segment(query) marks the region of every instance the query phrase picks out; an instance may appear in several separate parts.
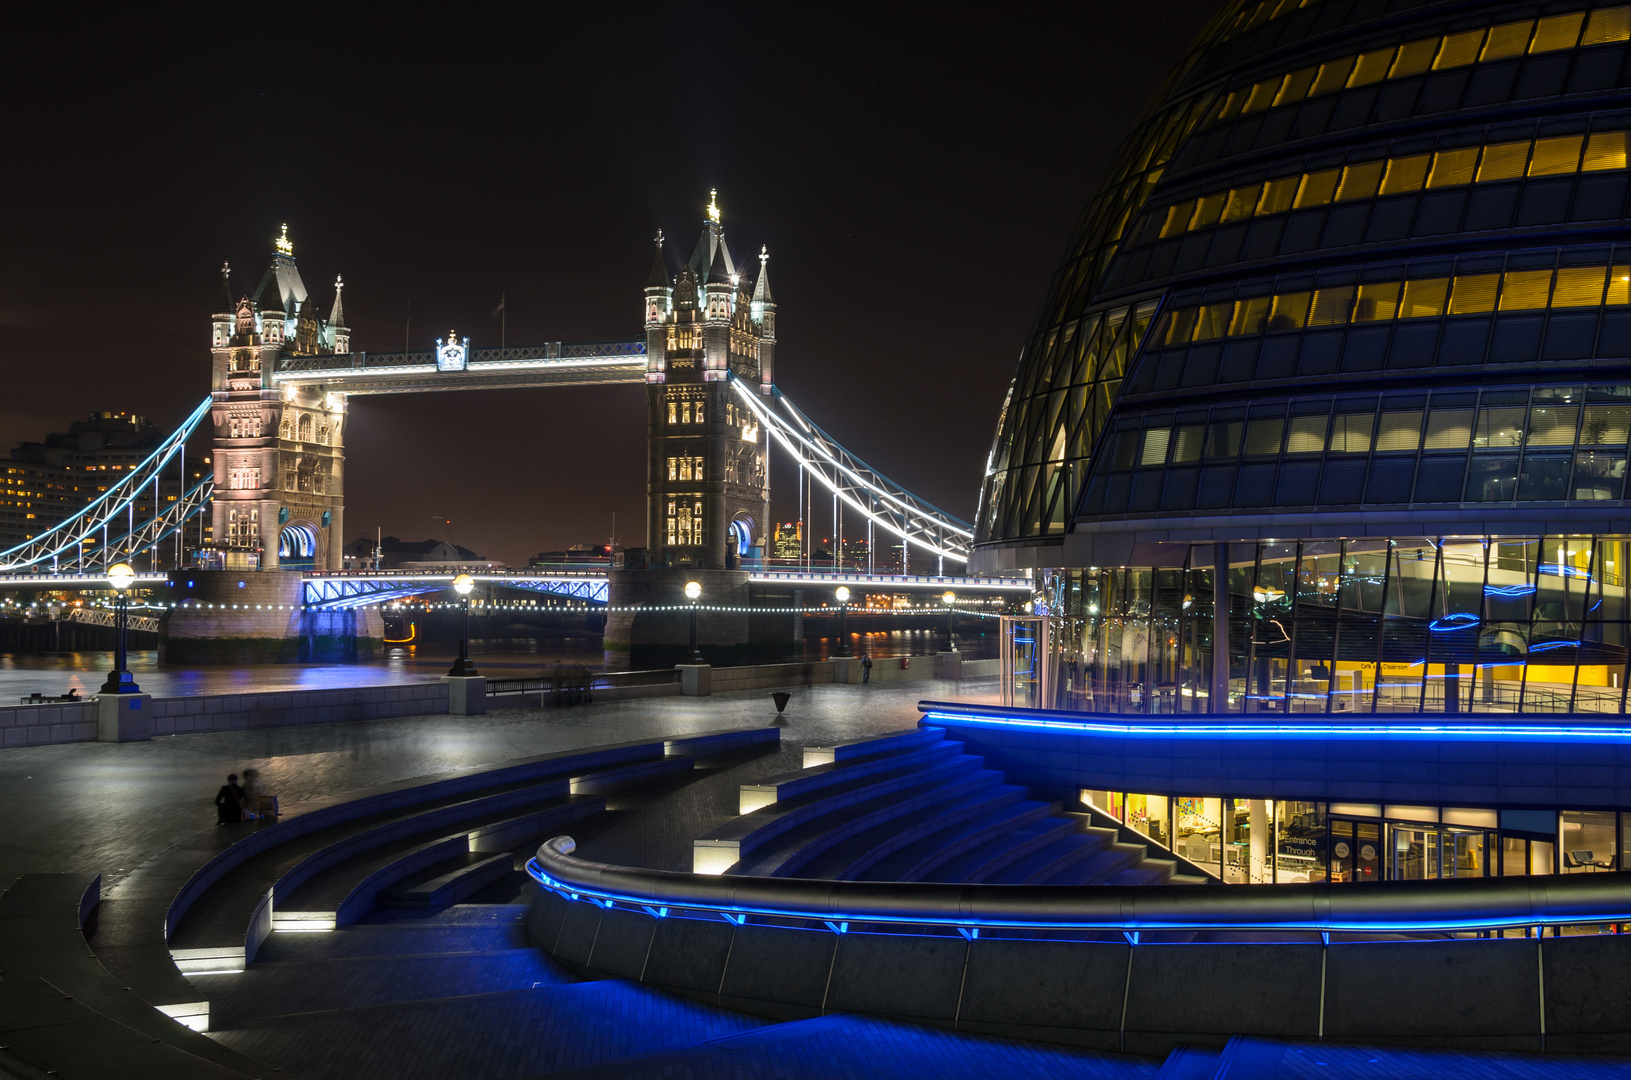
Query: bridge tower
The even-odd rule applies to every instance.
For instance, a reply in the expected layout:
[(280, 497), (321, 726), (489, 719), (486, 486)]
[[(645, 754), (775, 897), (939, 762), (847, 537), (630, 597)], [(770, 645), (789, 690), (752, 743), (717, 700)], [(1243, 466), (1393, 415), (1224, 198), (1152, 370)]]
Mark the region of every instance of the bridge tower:
[(350, 332), (345, 325), (339, 279), (330, 315), (325, 321), (302, 281), (285, 227), (275, 242), (271, 263), (253, 294), (234, 295), (229, 268), (224, 267), (220, 309), (213, 317), (212, 358), (214, 501), (211, 508), (214, 540), (232, 568), (247, 568), (252, 554), (258, 554), (260, 569), (341, 569), (343, 544), (343, 433), (347, 407), (345, 395), (276, 385), (274, 373), (297, 357), (349, 352)]
[(768, 432), (761, 430), (727, 382), (727, 372), (768, 396), (772, 382), (775, 341), (775, 306), (767, 279), (768, 251), (761, 250), (757, 276), (750, 285), (747, 272), (738, 268), (726, 244), (716, 192), (711, 194), (701, 235), (689, 262), (671, 279), (659, 231), (651, 274), (645, 290), (648, 404), (648, 562), (655, 567), (736, 570), (741, 560), (762, 552), (768, 541), (769, 509)]

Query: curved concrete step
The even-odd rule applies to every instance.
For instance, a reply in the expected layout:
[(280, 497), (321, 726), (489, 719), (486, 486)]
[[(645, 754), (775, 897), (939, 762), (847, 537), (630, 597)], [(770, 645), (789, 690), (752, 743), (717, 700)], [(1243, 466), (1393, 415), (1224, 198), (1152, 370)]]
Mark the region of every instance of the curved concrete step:
[(850, 805), (876, 800), (927, 782), (947, 779), (983, 766), (983, 758), (961, 754), (925, 767), (901, 768), (840, 783), (808, 795), (771, 804), (749, 814), (734, 818), (693, 842), (693, 872), (720, 874), (783, 834)]
[(866, 868), (904, 848), (971, 818), (983, 818), (1023, 799), (1026, 789), (1009, 785), (997, 784), (973, 797), (955, 801), (934, 803), (913, 813), (881, 823), (838, 844), (798, 866), (797, 876), (854, 881), (864, 875)]
[(846, 805), (779, 837), (775, 841), (756, 850), (727, 872), (741, 875), (797, 877), (805, 861), (879, 824), (903, 818), (931, 806), (953, 806), (999, 785), (1003, 775), (993, 770), (968, 769), (949, 775), (930, 778), (927, 782), (856, 804)]
[(740, 785), (738, 814), (747, 815), (772, 804), (835, 788), (863, 778), (910, 768), (918, 768), (962, 754), (963, 743), (942, 740), (901, 751), (884, 753), (815, 766), (766, 778), (758, 782)]
[(475, 892), (515, 871), (516, 856), (508, 852), (492, 855), (475, 852), (467, 852), (402, 879), (376, 895), (376, 907), (401, 908), (425, 908), (442, 907), (456, 903)]
[(1081, 824), (1078, 819), (1050, 816), (992, 838), (923, 874), (919, 880), (948, 883), (972, 883), (984, 880), (991, 874), (1038, 849), (1079, 831)]
[(1088, 859), (1110, 848), (1114, 844), (1115, 833), (1111, 830), (1096, 830), (1085, 828), (1035, 850), (986, 877), (984, 881), (994, 884), (1032, 884), (1044, 882), (1073, 865)]
[(1108, 884), (1125, 874), (1137, 870), (1147, 851), (1143, 845), (1114, 842), (1114, 830), (1106, 830), (1110, 835), (1109, 842), (1085, 858), (1073, 861), (1055, 871), (1038, 873), (1026, 882), (1030, 884), (1080, 885), (1101, 885)]
[(1036, 823), (1054, 814), (1059, 808), (1059, 803), (1044, 803), (1023, 799), (1004, 804), (922, 838), (857, 871), (853, 867), (848, 876), (854, 880), (913, 881), (988, 841)]
[(901, 750), (934, 743), (944, 737), (945, 728), (925, 725), (910, 730), (828, 746), (806, 746), (803, 752), (804, 767), (809, 768), (860, 757)]

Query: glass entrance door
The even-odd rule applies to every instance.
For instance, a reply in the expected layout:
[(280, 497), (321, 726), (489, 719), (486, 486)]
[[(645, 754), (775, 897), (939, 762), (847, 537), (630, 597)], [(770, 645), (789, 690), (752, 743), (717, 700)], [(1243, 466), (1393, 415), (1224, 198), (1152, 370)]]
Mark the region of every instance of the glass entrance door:
[(1331, 881), (1336, 882), (1373, 882), (1379, 880), (1382, 862), (1381, 853), (1381, 827), (1378, 822), (1331, 819)]

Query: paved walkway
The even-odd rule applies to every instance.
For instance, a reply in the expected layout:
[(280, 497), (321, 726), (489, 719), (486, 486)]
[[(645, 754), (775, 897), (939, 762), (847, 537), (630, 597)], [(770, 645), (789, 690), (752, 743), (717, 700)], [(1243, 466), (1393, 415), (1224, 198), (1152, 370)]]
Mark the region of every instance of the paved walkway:
[[(649, 737), (762, 725), (776, 719), (767, 691), (747, 691), (701, 699), (670, 697), (562, 708), (505, 710), (480, 717), (437, 716), (308, 727), (178, 736), (131, 744), (73, 744), (0, 751), (0, 889), (20, 874), (42, 872), (102, 873), (106, 889), (147, 858), (213, 823), (213, 795), (228, 773), (256, 765), (268, 785), (287, 804), (430, 773), (489, 767), (521, 758)], [(866, 687), (841, 684), (796, 689), (787, 711), (785, 738), (793, 743), (841, 741), (916, 725), (918, 699), (956, 696), (958, 684), (926, 680)], [(994, 690), (993, 680), (962, 683), (963, 696), (985, 696)]]

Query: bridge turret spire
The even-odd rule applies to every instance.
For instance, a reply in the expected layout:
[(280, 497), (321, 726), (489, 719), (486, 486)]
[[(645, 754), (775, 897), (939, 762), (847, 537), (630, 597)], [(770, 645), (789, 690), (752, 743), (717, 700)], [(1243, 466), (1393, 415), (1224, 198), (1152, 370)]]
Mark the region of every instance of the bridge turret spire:
[(776, 308), (768, 278), (768, 247), (762, 244), (759, 257), (761, 266), (752, 297), (751, 312), (753, 320), (758, 326), (760, 336), (759, 351), (759, 371), (761, 392), (768, 397), (773, 385), (776, 333)]
[(328, 344), (336, 354), (349, 353), (349, 328), (346, 324), (342, 301), (343, 277), (337, 275), (335, 285), (335, 298), (326, 329), (329, 340)]
[[(673, 289), (663, 250), (664, 236), (659, 228), (654, 239), (654, 257), (645, 292), (645, 319), (648, 329), (666, 321), (672, 308)], [(654, 359), (651, 354), (652, 342), (656, 340), (648, 335), (648, 372), (659, 372), (663, 369), (659, 357)]]

